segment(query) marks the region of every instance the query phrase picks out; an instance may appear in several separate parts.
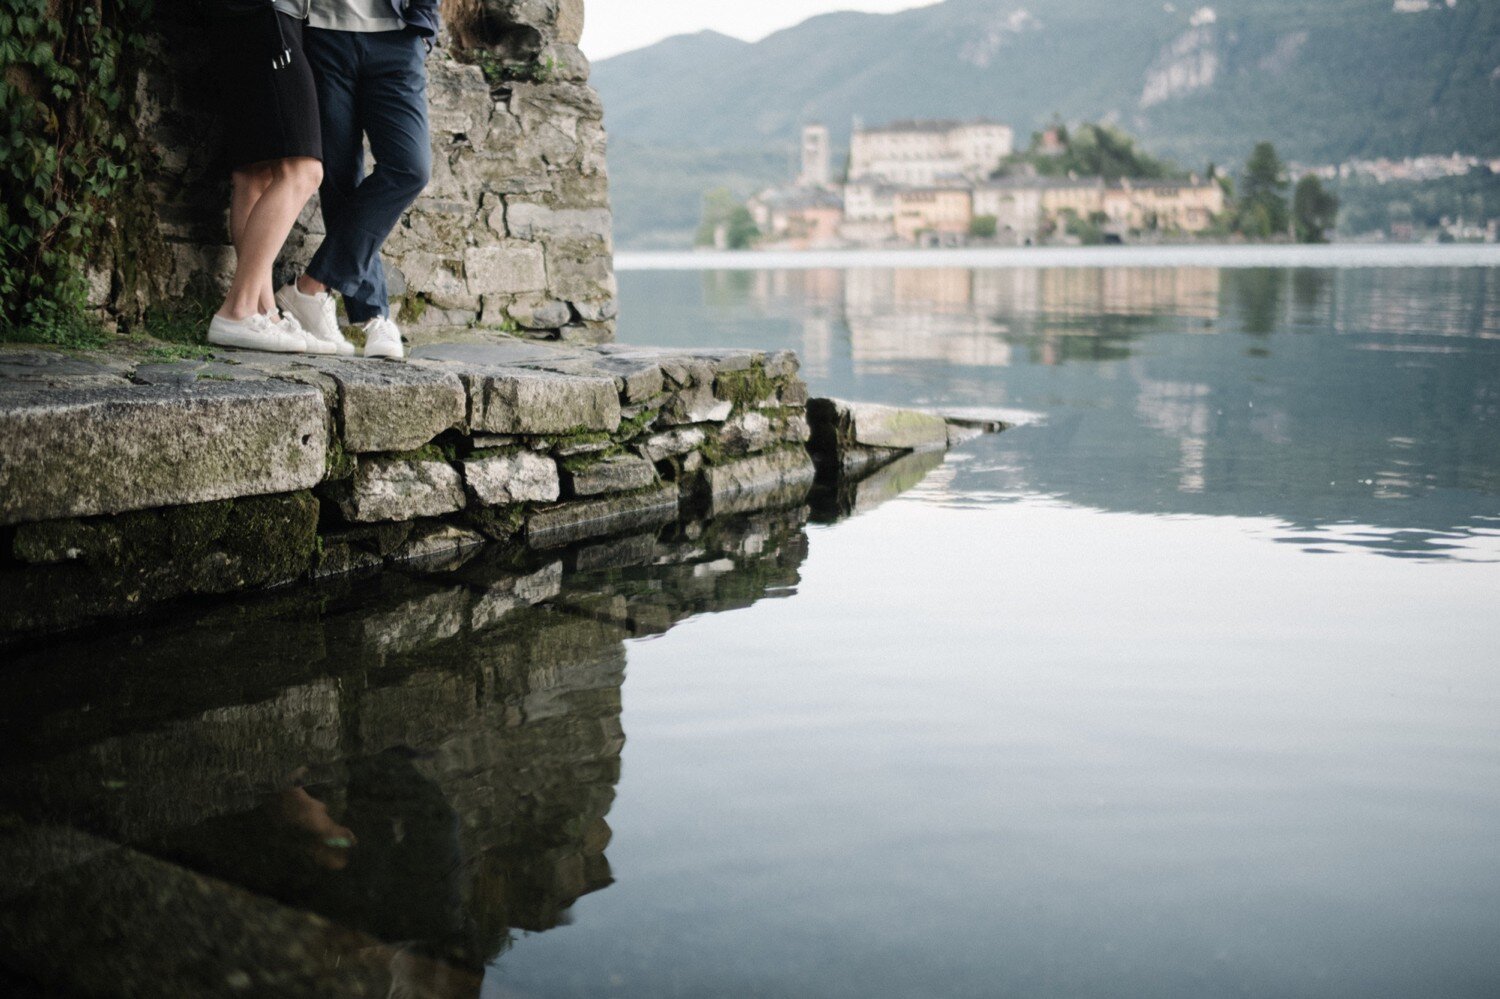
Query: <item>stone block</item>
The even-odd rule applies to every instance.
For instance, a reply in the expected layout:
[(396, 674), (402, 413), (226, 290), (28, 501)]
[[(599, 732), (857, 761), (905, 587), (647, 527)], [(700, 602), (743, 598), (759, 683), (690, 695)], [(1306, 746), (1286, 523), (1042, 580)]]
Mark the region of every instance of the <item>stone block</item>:
[(788, 448), (756, 455), (726, 464), (706, 467), (703, 472), (708, 498), (709, 514), (713, 516), (802, 502), (811, 488), (815, 474), (814, 466), (806, 452), (798, 448)]
[(561, 328), (558, 333), (558, 339), (565, 343), (580, 345), (596, 345), (608, 342), (614, 337), (612, 328), (593, 326), (582, 324), (571, 324)]
[(560, 497), (560, 478), (556, 462), (547, 456), (528, 451), (520, 451), (515, 453), (474, 458), (463, 462), (463, 476), (470, 492), (481, 505), (494, 505), (528, 502), (552, 502)]
[(675, 486), (669, 484), (635, 493), (619, 494), (593, 499), (565, 503), (535, 511), (528, 522), (528, 541), (535, 547), (552, 547), (591, 537), (596, 537), (668, 523), (678, 515), (678, 492)]
[(585, 7), (584, 0), (559, 0), (556, 21), (557, 38), (564, 43), (578, 44), (582, 37), (585, 21)]
[(466, 417), (467, 398), (462, 381), (452, 372), (414, 365), (373, 364), (348, 359), (323, 368), (339, 385), (341, 436), (345, 448), (352, 452), (406, 451), (422, 446), (447, 429), (462, 427)]
[(477, 310), (481, 304), (478, 294), (472, 291), (459, 274), (462, 267), (459, 258), (422, 251), (413, 251), (402, 254), (394, 262), (405, 275), (409, 292), (421, 296), (431, 304), (443, 309)]
[(809, 393), (806, 383), (799, 379), (793, 379), (785, 384), (779, 389), (777, 399), (781, 406), (788, 407), (805, 407), (809, 400)]
[(465, 374), (470, 400), (470, 426), (477, 431), (505, 434), (568, 434), (580, 431), (615, 431), (621, 420), (619, 396), (613, 378), (583, 377), (515, 371)]
[(311, 386), (268, 380), (177, 385), (51, 389), (9, 388), (0, 394), (0, 524), (92, 515), (308, 489), (323, 477), (328, 448), (328, 414), (321, 394)]
[(888, 406), (831, 399), (816, 399), (809, 402), (807, 410), (815, 444), (825, 440), (835, 441), (840, 445), (854, 444), (867, 447), (912, 450), (941, 450), (947, 447), (948, 434), (946, 420), (934, 414)]
[(355, 522), (404, 521), (456, 512), (465, 506), (463, 483), (457, 470), (441, 459), (408, 459), (392, 457), (360, 457), (351, 481), (337, 484), (334, 494), (339, 507), (346, 519)]
[(572, 318), (572, 313), (567, 303), (554, 299), (522, 299), (512, 303), (504, 310), (518, 325), (530, 329), (557, 329), (567, 324)]
[[(429, 569), (440, 568), (434, 562), (443, 562), (442, 569), (457, 568), (454, 559), (466, 559), (485, 543), (485, 536), (477, 531), (454, 524), (440, 523), (430, 523), (415, 527), (409, 540), (391, 556), (394, 561), (423, 561)], [(427, 640), (432, 641), (433, 633), (427, 632)]]
[(476, 295), (498, 293), (516, 294), (526, 292), (541, 292), (547, 289), (548, 281), (542, 248), (536, 245), (471, 247), (465, 253), (465, 270), (469, 291)]
[(586, 463), (570, 469), (565, 467), (564, 474), (572, 496), (588, 496), (641, 489), (656, 484), (656, 475), (652, 463), (640, 457), (629, 455), (619, 455), (605, 459)]
[(612, 298), (606, 298), (573, 302), (573, 307), (583, 320), (593, 322), (606, 322), (615, 318), (618, 313), (618, 302)]
[(745, 454), (764, 450), (779, 442), (781, 438), (771, 419), (761, 412), (754, 410), (747, 410), (727, 421), (721, 429), (719, 439), (725, 450), (735, 454)]
[(530, 240), (544, 240), (557, 237), (582, 238), (593, 238), (603, 242), (609, 239), (612, 223), (610, 210), (603, 208), (555, 208), (539, 203), (512, 199), (507, 203), (506, 222), (510, 235), (516, 238)]
[(636, 447), (637, 452), (650, 461), (655, 462), (691, 452), (702, 446), (707, 438), (706, 432), (700, 427), (684, 427), (661, 433), (655, 434)]

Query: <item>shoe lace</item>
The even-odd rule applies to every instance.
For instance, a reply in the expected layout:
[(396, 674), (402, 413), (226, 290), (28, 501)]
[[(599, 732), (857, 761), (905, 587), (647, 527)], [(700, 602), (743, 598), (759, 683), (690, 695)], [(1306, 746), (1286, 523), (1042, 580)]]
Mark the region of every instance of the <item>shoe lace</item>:
[(272, 321), (269, 314), (261, 314), (257, 313), (250, 316), (245, 320), (252, 332), (261, 333), (269, 332), (274, 327), (280, 326)]
[(335, 331), (335, 336), (339, 336), (335, 303), (327, 291), (318, 293), (319, 304), (324, 322), (325, 328)]

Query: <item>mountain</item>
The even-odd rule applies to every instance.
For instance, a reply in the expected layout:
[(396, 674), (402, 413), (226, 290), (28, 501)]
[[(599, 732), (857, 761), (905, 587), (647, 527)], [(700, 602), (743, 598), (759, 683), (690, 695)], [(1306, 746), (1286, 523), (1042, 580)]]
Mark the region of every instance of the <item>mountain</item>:
[[(951, 0), (890, 15), (839, 13), (818, 16), (752, 44), (709, 32), (678, 37), (597, 63), (592, 79), (604, 98), (610, 132), (625, 148), (693, 151), (721, 164), (732, 151), (774, 152), (785, 161), (804, 122), (821, 119), (843, 143), (854, 117), (873, 124), (904, 117), (955, 118), (985, 116), (1012, 124), (1020, 141), (1050, 121), (1111, 120), (1141, 137), (1146, 148), (1189, 165), (1241, 162), (1256, 139), (1270, 138), (1287, 158), (1309, 162), (1441, 152), (1500, 154), (1500, 3), (1495, 0), (1218, 0), (1208, 5), (1142, 0)], [(616, 199), (629, 215), (635, 168), (627, 166)], [(684, 173), (697, 183), (718, 175), (706, 167)]]

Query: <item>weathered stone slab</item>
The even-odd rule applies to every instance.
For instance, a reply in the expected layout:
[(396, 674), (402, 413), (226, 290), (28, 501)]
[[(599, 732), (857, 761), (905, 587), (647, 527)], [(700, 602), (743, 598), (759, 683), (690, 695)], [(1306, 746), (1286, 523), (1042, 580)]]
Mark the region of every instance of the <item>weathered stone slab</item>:
[[(454, 524), (444, 523), (422, 524), (414, 530), (409, 540), (391, 556), (394, 561), (422, 561), (430, 568), (437, 568), (434, 562), (444, 562), (442, 568), (456, 568), (458, 563), (452, 560), (467, 558), (486, 542), (484, 535), (477, 531)], [(433, 641), (433, 633), (429, 632), (426, 637), (428, 642)]]
[(336, 492), (337, 503), (347, 520), (358, 522), (403, 521), (455, 512), (465, 507), (465, 496), (460, 473), (446, 462), (438, 459), (410, 459), (379, 457), (362, 457), (349, 483), (339, 483)]
[(569, 469), (565, 467), (564, 472), (571, 494), (575, 496), (588, 496), (641, 489), (653, 485), (656, 481), (655, 469), (651, 462), (633, 455), (618, 455)]
[(28, 382), (37, 387), (65, 385), (70, 387), (93, 386), (124, 386), (130, 384), (131, 363), (128, 359), (105, 354), (81, 356), (49, 348), (7, 344), (0, 346), (0, 381)]
[(946, 448), (948, 439), (947, 424), (942, 417), (929, 413), (876, 404), (851, 402), (834, 399), (813, 399), (808, 404), (808, 417), (815, 439), (825, 433), (834, 435), (840, 443), (850, 443), (871, 447), (892, 448), (912, 450), (933, 450)]
[(477, 294), (539, 292), (547, 290), (547, 278), (542, 247), (534, 245), (518, 245), (470, 247), (465, 254), (465, 269), (469, 292)]
[(720, 441), (726, 450), (735, 454), (744, 454), (764, 450), (779, 442), (780, 438), (771, 419), (761, 412), (754, 410), (746, 410), (725, 423), (720, 432)]
[(44, 389), (10, 388), (0, 394), (0, 523), (7, 524), (177, 505), (307, 489), (323, 478), (328, 446), (328, 416), (321, 393), (311, 387), (276, 381), (256, 382), (201, 382), (190, 385)]
[(726, 464), (706, 467), (703, 473), (708, 493), (709, 515), (714, 516), (770, 506), (803, 501), (812, 485), (815, 474), (813, 463), (805, 451), (794, 447), (760, 454)]
[(560, 496), (560, 479), (556, 462), (547, 456), (526, 451), (471, 459), (463, 463), (464, 479), (471, 493), (480, 504), (490, 505), (530, 502), (553, 502)]
[(463, 426), (468, 402), (462, 381), (452, 372), (411, 364), (395, 365), (346, 361), (323, 368), (338, 384), (340, 391), (341, 437), (345, 447), (352, 452), (406, 451), (422, 446), (447, 429)]
[(469, 391), (471, 428), (481, 431), (504, 434), (566, 434), (581, 431), (614, 431), (619, 425), (621, 417), (619, 398), (613, 378), (572, 376), (514, 371), (465, 373), (464, 378)]
[(260, 496), (185, 506), (17, 525), (9, 555), (26, 566), (0, 571), (0, 633), (75, 627), (97, 617), (131, 612), (149, 603), (191, 594), (222, 593), (289, 582), (308, 572), (314, 561), (320, 508), (310, 492), (287, 495)]
[(717, 398), (709, 384), (696, 384), (679, 390), (670, 396), (661, 409), (660, 422), (667, 426), (711, 422), (722, 422), (730, 416), (733, 410), (732, 401)]
[(703, 445), (707, 438), (707, 434), (702, 428), (688, 426), (653, 435), (636, 447), (637, 452), (650, 461), (654, 462), (685, 454), (695, 450)]
[(668, 523), (678, 515), (678, 491), (674, 485), (668, 484), (653, 489), (561, 504), (533, 512), (527, 526), (528, 541), (536, 547), (553, 547), (583, 539)]

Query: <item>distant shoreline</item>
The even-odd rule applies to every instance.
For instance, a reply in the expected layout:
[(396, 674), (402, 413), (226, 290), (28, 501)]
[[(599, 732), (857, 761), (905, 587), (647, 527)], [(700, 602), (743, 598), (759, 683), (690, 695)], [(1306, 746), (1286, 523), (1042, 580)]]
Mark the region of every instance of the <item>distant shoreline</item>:
[(1123, 266), (1146, 268), (1203, 267), (1225, 268), (1286, 267), (1363, 268), (1434, 267), (1500, 267), (1500, 244), (1278, 244), (1274, 245), (1218, 245), (964, 248), (946, 249), (750, 251), (617, 251), (614, 258), (616, 271), (706, 270), (779, 270), (875, 268), (916, 269), (947, 268), (1089, 268)]

